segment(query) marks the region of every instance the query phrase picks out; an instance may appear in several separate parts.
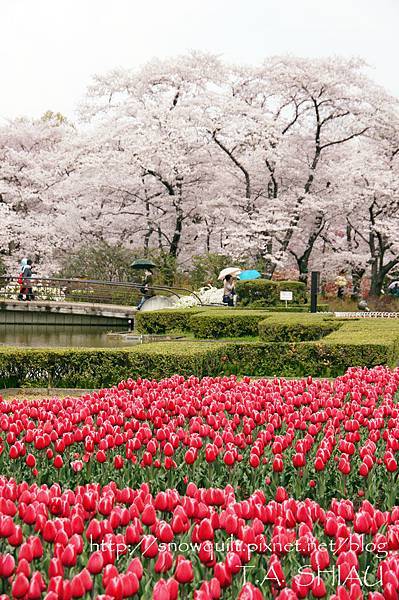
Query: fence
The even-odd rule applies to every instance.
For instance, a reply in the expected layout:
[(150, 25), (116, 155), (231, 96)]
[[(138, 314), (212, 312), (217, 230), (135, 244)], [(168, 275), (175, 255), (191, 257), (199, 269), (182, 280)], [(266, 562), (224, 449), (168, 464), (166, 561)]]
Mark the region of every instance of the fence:
[[(143, 284), (126, 282), (117, 282), (75, 279), (47, 278), (33, 277), (30, 281), (32, 287), (34, 299), (38, 301), (67, 302), (85, 302), (99, 304), (111, 304), (125, 306), (132, 306), (137, 305), (142, 295), (141, 290)], [(18, 282), (18, 276), (0, 276), (0, 300), (18, 300), (21, 286)], [(179, 298), (184, 295), (194, 295), (202, 305), (201, 299), (195, 293), (188, 289), (156, 285), (151, 285), (148, 289), (152, 295), (165, 295), (171, 297)]]

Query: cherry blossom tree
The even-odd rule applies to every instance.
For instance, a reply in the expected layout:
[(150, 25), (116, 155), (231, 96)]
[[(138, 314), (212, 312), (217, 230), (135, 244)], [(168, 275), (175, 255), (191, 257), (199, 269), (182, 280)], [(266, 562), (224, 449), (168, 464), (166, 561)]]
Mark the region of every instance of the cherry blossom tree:
[(320, 269), (330, 276), (345, 267), (351, 273), (354, 294), (358, 294), (363, 276), (370, 275), (372, 294), (380, 294), (385, 278), (399, 264), (397, 243), (399, 122), (397, 102), (364, 75), (363, 61), (334, 58), (304, 59), (293, 57), (271, 57), (258, 66), (227, 65), (213, 55), (193, 53), (173, 59), (152, 61), (137, 71), (121, 69), (95, 76), (80, 107), (81, 122), (70, 124), (60, 114), (48, 112), (41, 120), (19, 119), (0, 129), (0, 251), (10, 265), (26, 254), (33, 255), (43, 273), (57, 270), (57, 261), (73, 248), (104, 243), (142, 249), (144, 256), (156, 250), (166, 258), (189, 266), (192, 256), (203, 252), (227, 254), (252, 264), (262, 259), (269, 278), (278, 270), (294, 270), (305, 283), (310, 269)]

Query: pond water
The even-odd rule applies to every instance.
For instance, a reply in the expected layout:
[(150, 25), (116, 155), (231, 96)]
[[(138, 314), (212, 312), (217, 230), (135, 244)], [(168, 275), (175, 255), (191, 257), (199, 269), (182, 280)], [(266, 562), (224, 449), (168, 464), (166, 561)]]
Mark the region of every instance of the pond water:
[[(107, 336), (111, 328), (103, 327), (75, 326), (65, 327), (55, 326), (13, 325), (4, 325), (0, 324), (0, 346), (35, 347), (74, 347), (95, 348), (128, 347), (140, 343), (140, 339), (133, 339), (127, 340), (122, 336)], [(126, 326), (119, 329), (114, 327), (111, 332), (120, 333), (126, 332)]]

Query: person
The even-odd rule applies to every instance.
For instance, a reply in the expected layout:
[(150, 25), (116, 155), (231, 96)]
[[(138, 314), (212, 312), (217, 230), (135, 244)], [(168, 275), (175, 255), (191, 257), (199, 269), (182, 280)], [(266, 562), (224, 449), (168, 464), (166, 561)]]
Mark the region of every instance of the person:
[(229, 306), (234, 306), (235, 287), (235, 283), (234, 279), (231, 274), (227, 274), (224, 280), (223, 297), (223, 303), (228, 305)]
[(18, 300), (23, 300), (25, 295), (25, 301), (30, 301), (34, 300), (34, 296), (31, 283), (32, 275), (32, 260), (28, 259), (26, 263), (22, 272), (19, 279), (20, 283), (20, 292), (18, 296)]
[(345, 271), (341, 271), (335, 280), (335, 284), (337, 287), (337, 298), (342, 300), (344, 298), (345, 294), (345, 290), (348, 284), (348, 282), (345, 276)]
[(390, 296), (391, 295), (396, 298), (398, 298), (399, 296), (399, 281), (394, 281), (388, 288)]
[(370, 312), (370, 308), (369, 308), (366, 300), (365, 299), (361, 299), (358, 303), (358, 309), (361, 311)]
[(152, 297), (153, 293), (151, 289), (151, 286), (153, 282), (153, 272), (149, 270), (146, 270), (144, 280), (141, 287), (140, 288), (140, 292), (142, 293), (142, 297), (137, 307), (138, 310), (140, 310), (146, 300)]
[(23, 300), (24, 298), (24, 294), (23, 275), (24, 271), (27, 264), (28, 259), (27, 258), (23, 258), (20, 263), (19, 269), (19, 273), (18, 282), (20, 289), (18, 296), (18, 300)]

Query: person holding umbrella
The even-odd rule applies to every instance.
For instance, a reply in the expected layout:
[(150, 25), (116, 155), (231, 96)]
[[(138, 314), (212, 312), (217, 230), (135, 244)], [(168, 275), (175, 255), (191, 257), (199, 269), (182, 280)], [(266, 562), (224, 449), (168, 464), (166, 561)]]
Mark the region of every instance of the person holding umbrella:
[(137, 259), (131, 264), (131, 268), (137, 270), (144, 270), (144, 278), (141, 285), (140, 290), (142, 296), (137, 307), (138, 310), (140, 310), (147, 299), (151, 298), (154, 294), (152, 289), (153, 279), (153, 270), (156, 266), (154, 262), (148, 259)]
[(153, 296), (153, 292), (151, 288), (153, 281), (153, 272), (150, 270), (145, 270), (144, 274), (144, 278), (142, 287), (140, 288), (140, 292), (143, 294), (137, 308), (139, 311), (143, 305), (145, 301)]
[(231, 274), (227, 274), (224, 279), (223, 296), (223, 303), (229, 306), (234, 306), (234, 297), (236, 293), (235, 290), (235, 280)]
[(223, 298), (222, 302), (230, 306), (234, 306), (235, 286), (235, 279), (241, 271), (241, 269), (237, 267), (227, 267), (219, 272), (218, 280), (224, 282), (223, 287)]
[(388, 293), (394, 297), (399, 298), (399, 281), (397, 280), (392, 282), (391, 283), (388, 287)]

